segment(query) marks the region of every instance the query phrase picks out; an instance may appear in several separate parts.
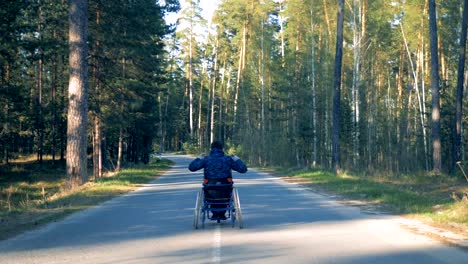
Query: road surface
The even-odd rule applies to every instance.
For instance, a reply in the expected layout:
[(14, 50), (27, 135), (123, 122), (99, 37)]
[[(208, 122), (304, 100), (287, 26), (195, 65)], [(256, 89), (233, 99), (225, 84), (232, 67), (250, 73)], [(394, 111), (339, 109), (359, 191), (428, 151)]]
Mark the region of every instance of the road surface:
[(0, 263), (26, 264), (31, 263), (103, 263), (260, 263), (285, 263), (289, 264), (304, 263), (410, 263), (468, 263), (468, 252), (441, 244), (427, 237), (415, 234), (401, 227), (400, 218), (362, 212), (359, 208), (343, 206), (327, 197), (263, 173), (259, 173), (252, 170), (245, 174), (234, 174), (243, 210), (245, 229), (232, 228), (229, 223), (221, 224), (209, 222), (203, 230), (192, 229), (194, 201), (201, 184), (202, 172), (191, 173), (186, 169), (191, 158), (180, 156), (166, 156), (177, 163), (170, 171), (158, 179), (136, 191), (112, 200), (94, 208), (74, 214), (64, 220), (0, 243)]

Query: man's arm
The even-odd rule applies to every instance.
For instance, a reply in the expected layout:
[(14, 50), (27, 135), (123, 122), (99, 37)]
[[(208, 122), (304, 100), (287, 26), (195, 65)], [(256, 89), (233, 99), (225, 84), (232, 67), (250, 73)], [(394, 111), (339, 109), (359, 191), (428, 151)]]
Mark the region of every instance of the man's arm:
[(198, 157), (190, 163), (188, 169), (193, 172), (201, 169), (205, 167), (205, 160), (204, 155), (201, 155)]
[(232, 164), (232, 169), (240, 173), (244, 173), (247, 172), (247, 166), (245, 164), (238, 156), (234, 155), (232, 156), (231, 157), (233, 161)]

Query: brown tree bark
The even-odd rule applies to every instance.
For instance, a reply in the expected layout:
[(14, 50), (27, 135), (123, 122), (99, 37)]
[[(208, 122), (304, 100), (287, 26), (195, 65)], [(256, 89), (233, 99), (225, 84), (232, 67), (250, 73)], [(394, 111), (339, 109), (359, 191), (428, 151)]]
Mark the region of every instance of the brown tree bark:
[(57, 130), (59, 121), (58, 117), (57, 100), (57, 88), (58, 64), (57, 59), (58, 61), (58, 56), (55, 55), (53, 59), (53, 68), (51, 89), (52, 109), (53, 113), (52, 130), (52, 144), (51, 149), (52, 159), (55, 164), (56, 157), (57, 139)]
[(440, 126), (440, 106), (439, 75), (438, 49), (438, 45), (436, 13), (436, 4), (435, 0), (429, 0), (429, 27), (431, 58), (431, 82), (432, 104), (432, 132), (433, 154), (433, 171), (437, 173), (441, 171), (441, 149)]
[(333, 119), (332, 126), (332, 165), (337, 173), (341, 172), (340, 147), (340, 117), (341, 113), (340, 109), (341, 103), (340, 104), (341, 98), (341, 73), (342, 67), (343, 45), (343, 35), (344, 13), (344, 0), (338, 0), (337, 28), (336, 47), (335, 60), (334, 81), (333, 94)]
[(93, 174), (95, 179), (101, 178), (102, 176), (102, 145), (101, 126), (101, 122), (100, 117), (98, 113), (96, 113), (96, 114), (93, 119), (94, 119), (93, 138)]
[(68, 107), (66, 167), (68, 182), (67, 187), (72, 188), (75, 186), (83, 184), (87, 181), (87, 131), (88, 89), (88, 74), (86, 56), (87, 58), (87, 40), (88, 0), (69, 0), (69, 65), (70, 71), (68, 97), (69, 103)]
[(43, 71), (44, 65), (43, 60), (44, 54), (42, 45), (43, 25), (43, 21), (42, 4), (40, 0), (38, 2), (38, 24), (37, 28), (39, 36), (39, 46), (37, 50), (38, 55), (37, 74), (37, 84), (36, 82), (37, 90), (37, 95), (35, 95), (34, 99), (37, 104), (37, 108), (32, 109), (36, 112), (33, 114), (37, 115), (36, 123), (37, 135), (37, 143), (38, 151), (37, 155), (40, 166), (42, 166), (43, 161), (44, 137), (44, 128), (43, 105), (42, 95), (43, 91)]
[(464, 0), (464, 5), (462, 23), (462, 28), (460, 40), (459, 55), (457, 79), (456, 99), (455, 104), (456, 109), (454, 127), (454, 136), (452, 156), (452, 172), (457, 163), (455, 162), (461, 161), (462, 157), (461, 153), (462, 145), (461, 141), (462, 125), (463, 96), (465, 67), (466, 53), (467, 28), (468, 26), (468, 0)]

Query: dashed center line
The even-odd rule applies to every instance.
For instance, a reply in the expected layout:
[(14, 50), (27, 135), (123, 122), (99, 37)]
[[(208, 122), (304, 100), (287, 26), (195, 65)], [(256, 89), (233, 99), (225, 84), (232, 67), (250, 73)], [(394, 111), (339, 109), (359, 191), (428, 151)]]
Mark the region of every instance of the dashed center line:
[(212, 254), (211, 263), (216, 264), (222, 263), (221, 262), (221, 230), (219, 225), (217, 225), (214, 232), (213, 241)]

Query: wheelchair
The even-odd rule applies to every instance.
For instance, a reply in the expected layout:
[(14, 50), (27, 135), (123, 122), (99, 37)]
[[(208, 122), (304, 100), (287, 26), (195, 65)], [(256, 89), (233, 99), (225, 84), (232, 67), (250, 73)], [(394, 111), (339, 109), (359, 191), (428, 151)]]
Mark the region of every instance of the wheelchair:
[[(221, 183), (212, 184), (204, 183), (202, 189), (198, 192), (195, 205), (193, 227), (196, 229), (205, 227), (206, 220), (216, 221), (218, 223), (225, 220), (230, 221), (233, 228), (237, 225), (240, 229), (243, 228), (242, 213), (239, 197), (237, 190), (232, 183), (225, 184)], [(225, 217), (220, 217), (219, 214), (225, 211)]]

